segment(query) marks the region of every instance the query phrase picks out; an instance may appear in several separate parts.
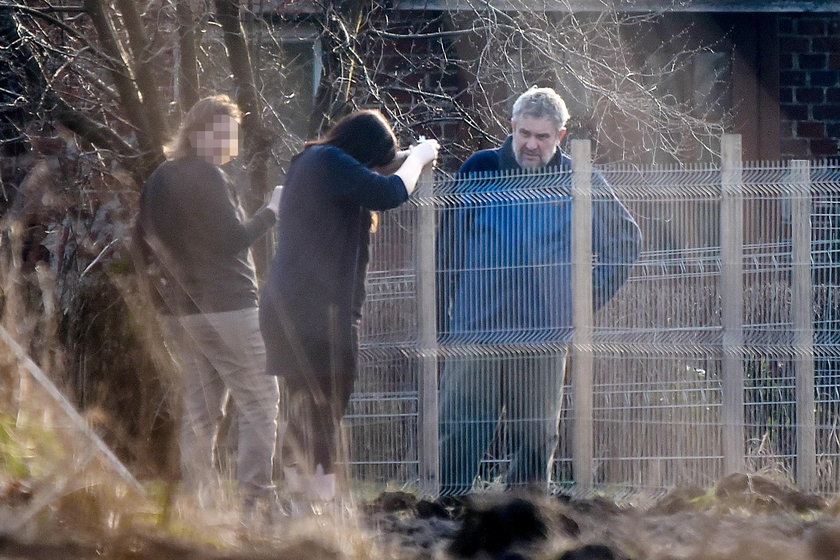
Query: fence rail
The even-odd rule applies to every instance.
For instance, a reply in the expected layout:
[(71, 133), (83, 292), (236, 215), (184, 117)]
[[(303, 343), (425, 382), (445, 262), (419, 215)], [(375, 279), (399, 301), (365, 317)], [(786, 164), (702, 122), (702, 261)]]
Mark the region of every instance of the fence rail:
[[(606, 167), (590, 174), (587, 143), (574, 144), (572, 170), (506, 176), (497, 188), (449, 177), (429, 178), (407, 205), (381, 215), (373, 243), (363, 329), (360, 376), (348, 410), (351, 474), (357, 478), (416, 485), (429, 494), (438, 493), (438, 372), (445, 362), (459, 356), (515, 360), (536, 349), (568, 348), (570, 353), (553, 484), (565, 486), (637, 489), (708, 483), (733, 470), (774, 470), (802, 487), (824, 493), (839, 491), (837, 473), (840, 468), (840, 333), (840, 164), (833, 162), (741, 162), (739, 137), (724, 136), (722, 164), (686, 167)], [(544, 262), (515, 261), (515, 234), (486, 247), (486, 268), (501, 278), (514, 278), (526, 266), (535, 274), (571, 273), (574, 309), (558, 311), (556, 323), (513, 332), (489, 329), (490, 337), (478, 342), (454, 340), (441, 324), (436, 282), (455, 268), (437, 261), (440, 224), (479, 208), (526, 231), (533, 223), (554, 219), (557, 204), (572, 200), (571, 254), (558, 256), (546, 253)], [(621, 289), (593, 315), (591, 273), (594, 256), (589, 236), (605, 234), (590, 218), (603, 203), (596, 184), (604, 180), (642, 228), (643, 250)], [(505, 474), (507, 421), (503, 412), (482, 464), (481, 479), (490, 484)], [(483, 303), (486, 293), (476, 293), (476, 305)], [(518, 286), (528, 300), (527, 286)]]

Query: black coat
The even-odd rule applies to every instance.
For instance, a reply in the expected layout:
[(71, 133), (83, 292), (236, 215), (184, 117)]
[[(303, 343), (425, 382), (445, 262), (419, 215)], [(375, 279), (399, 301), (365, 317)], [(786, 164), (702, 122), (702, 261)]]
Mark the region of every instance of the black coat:
[(294, 158), (286, 177), (277, 228), (278, 246), (260, 302), (261, 326), (267, 349), (267, 373), (284, 376), (290, 384), (302, 383), (310, 376), (355, 379), (358, 344), (358, 327), (365, 295), (364, 285), (367, 267), (371, 210), (383, 210), (400, 206), (408, 197), (403, 181), (397, 176), (386, 176), (375, 173), (341, 150), (332, 146), (318, 145), (309, 147)]

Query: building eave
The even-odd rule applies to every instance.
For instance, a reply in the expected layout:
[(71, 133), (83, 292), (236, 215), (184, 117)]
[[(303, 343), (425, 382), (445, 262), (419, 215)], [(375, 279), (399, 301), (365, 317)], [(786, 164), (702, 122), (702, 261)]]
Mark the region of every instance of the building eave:
[(806, 12), (821, 13), (840, 12), (840, 1), (832, 0), (395, 0), (394, 9), (411, 10), (458, 11), (474, 11), (489, 7), (505, 11), (574, 12), (592, 12), (613, 11), (633, 13), (686, 12), (738, 12), (793, 13)]

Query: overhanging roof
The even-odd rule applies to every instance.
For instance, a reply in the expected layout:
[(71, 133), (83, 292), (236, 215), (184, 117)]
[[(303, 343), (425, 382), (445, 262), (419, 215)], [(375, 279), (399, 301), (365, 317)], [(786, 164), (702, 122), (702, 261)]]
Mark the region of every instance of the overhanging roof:
[(612, 10), (623, 12), (771, 12), (840, 12), (840, 0), (395, 0), (394, 5), (395, 9), (414, 10), (435, 10), (450, 11), (479, 10), (488, 6), (505, 11), (521, 11), (596, 12)]

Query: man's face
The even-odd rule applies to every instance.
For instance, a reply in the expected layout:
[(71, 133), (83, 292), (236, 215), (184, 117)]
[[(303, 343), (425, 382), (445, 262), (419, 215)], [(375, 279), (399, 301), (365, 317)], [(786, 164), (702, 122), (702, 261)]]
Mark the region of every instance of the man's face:
[(519, 119), (511, 121), (512, 131), (513, 151), (516, 160), (523, 169), (535, 169), (546, 165), (550, 161), (565, 133), (565, 129), (559, 129), (551, 119), (544, 117), (535, 117), (528, 115), (523, 115)]
[(239, 147), (238, 135), (239, 131), (239, 126), (235, 119), (227, 115), (216, 115), (210, 126), (205, 130), (193, 133), (191, 140), (198, 156), (219, 165), (226, 163), (238, 155)]

